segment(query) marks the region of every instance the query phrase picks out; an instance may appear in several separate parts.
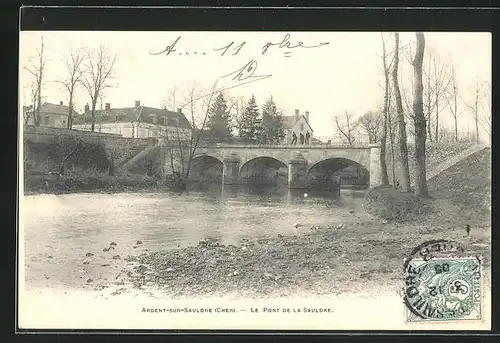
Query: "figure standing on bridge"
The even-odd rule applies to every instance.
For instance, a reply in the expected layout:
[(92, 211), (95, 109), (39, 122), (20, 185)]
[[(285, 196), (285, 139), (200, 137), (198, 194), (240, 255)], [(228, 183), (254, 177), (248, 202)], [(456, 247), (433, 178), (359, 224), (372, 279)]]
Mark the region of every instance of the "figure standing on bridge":
[(297, 141), (297, 136), (295, 132), (292, 133), (292, 138), (291, 145), (296, 145)]
[(300, 137), (300, 144), (303, 145), (304, 143), (304, 136), (301, 132)]

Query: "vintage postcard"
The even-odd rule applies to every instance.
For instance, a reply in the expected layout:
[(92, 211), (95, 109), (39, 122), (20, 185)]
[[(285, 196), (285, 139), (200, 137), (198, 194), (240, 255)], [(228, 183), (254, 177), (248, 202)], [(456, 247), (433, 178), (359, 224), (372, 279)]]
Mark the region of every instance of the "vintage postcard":
[(114, 329), (379, 330), (488, 330), (491, 324), (491, 34), (486, 32), (382, 32), (20, 31), (19, 145), (18, 310), (19, 329)]

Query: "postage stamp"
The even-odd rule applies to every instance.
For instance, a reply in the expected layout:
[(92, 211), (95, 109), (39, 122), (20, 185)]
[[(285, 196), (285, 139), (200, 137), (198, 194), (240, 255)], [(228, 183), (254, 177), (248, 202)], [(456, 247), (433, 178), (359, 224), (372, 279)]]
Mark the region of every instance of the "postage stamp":
[(412, 256), (405, 261), (405, 273), (404, 302), (406, 306), (406, 322), (470, 320), (482, 320), (482, 283), (481, 260), (479, 256), (472, 257), (468, 256), (463, 256), (465, 252), (463, 248), (459, 243), (443, 240), (425, 243), (413, 250)]

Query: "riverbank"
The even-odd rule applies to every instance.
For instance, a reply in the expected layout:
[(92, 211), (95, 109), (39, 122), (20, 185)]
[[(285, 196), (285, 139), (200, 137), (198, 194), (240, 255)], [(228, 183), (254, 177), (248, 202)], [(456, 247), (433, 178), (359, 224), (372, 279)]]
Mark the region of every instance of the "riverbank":
[(132, 192), (153, 192), (164, 191), (168, 189), (177, 189), (178, 183), (171, 179), (167, 178), (163, 179), (158, 177), (143, 175), (123, 175), (113, 176), (105, 175), (61, 176), (50, 174), (42, 174), (38, 175), (25, 175), (24, 186), (24, 195), (49, 194), (67, 194), (83, 192), (119, 193)]
[(303, 293), (321, 295), (361, 292), (366, 288), (397, 291), (402, 279), (402, 263), (411, 250), (423, 242), (441, 238), (460, 242), (466, 246), (468, 255), (484, 255), (484, 266), (490, 268), (489, 228), (476, 228), (471, 239), (465, 237), (465, 231), (458, 228), (448, 228), (442, 225), (401, 225), (373, 220), (369, 222), (345, 224), (333, 227), (314, 227), (305, 229), (302, 234), (267, 238), (250, 241), (245, 240), (236, 245), (224, 245), (212, 239), (202, 240), (198, 245), (180, 250), (148, 252), (134, 256), (127, 257), (127, 261), (135, 263), (134, 267), (127, 271), (128, 281), (137, 289), (150, 285), (159, 288), (173, 296), (218, 296), (239, 291), (242, 296), (259, 298), (267, 296), (290, 296)]

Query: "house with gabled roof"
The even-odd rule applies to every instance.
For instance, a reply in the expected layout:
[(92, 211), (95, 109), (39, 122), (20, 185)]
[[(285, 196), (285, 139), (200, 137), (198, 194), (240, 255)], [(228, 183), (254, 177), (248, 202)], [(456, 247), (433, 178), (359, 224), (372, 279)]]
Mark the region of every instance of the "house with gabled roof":
[[(46, 127), (67, 128), (68, 122), (69, 106), (65, 105), (61, 100), (59, 104), (55, 104), (46, 102), (42, 104), (39, 109), (38, 120), (39, 126)], [(24, 107), (26, 118), (26, 124), (31, 125), (35, 125), (33, 113), (32, 106), (27, 106), (29, 107)], [(80, 114), (73, 109), (73, 116), (77, 116)]]
[(309, 122), (309, 111), (305, 111), (303, 115), (300, 114), (298, 109), (296, 109), (294, 115), (290, 116), (283, 116), (283, 124), (285, 131), (285, 135), (284, 144), (308, 145), (312, 144), (314, 131), (311, 126)]
[[(140, 105), (140, 101), (136, 101), (133, 107), (112, 108), (110, 103), (105, 103), (105, 109), (95, 110), (95, 132), (119, 134), (124, 137), (135, 138), (165, 138), (172, 141), (185, 140), (189, 140), (191, 135), (192, 130), (191, 125), (180, 109), (173, 111), (144, 106)], [(91, 112), (88, 105), (86, 105), (84, 115), (75, 118), (73, 124), (73, 129), (78, 130), (90, 131), (92, 121)]]

